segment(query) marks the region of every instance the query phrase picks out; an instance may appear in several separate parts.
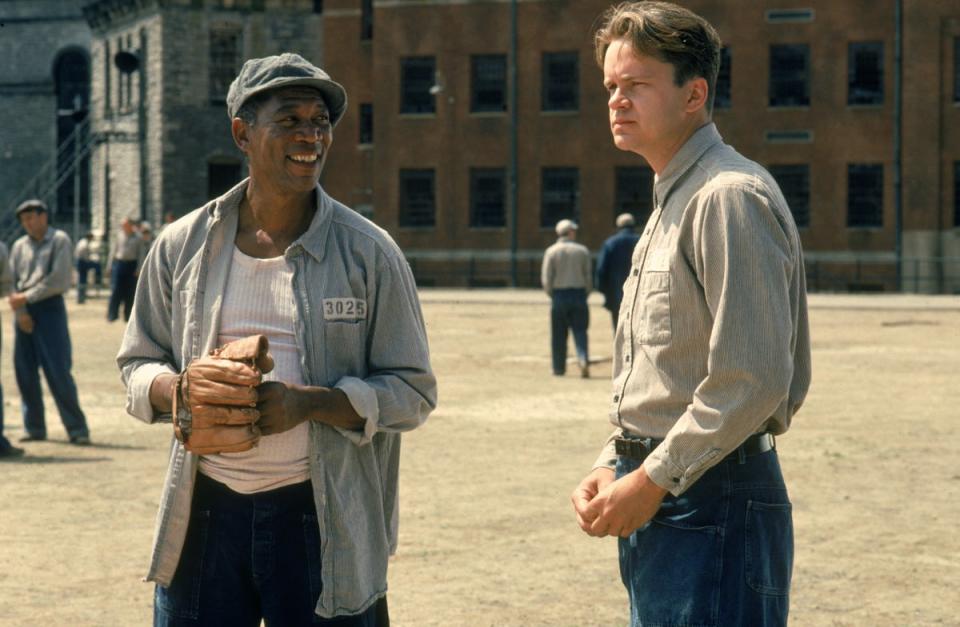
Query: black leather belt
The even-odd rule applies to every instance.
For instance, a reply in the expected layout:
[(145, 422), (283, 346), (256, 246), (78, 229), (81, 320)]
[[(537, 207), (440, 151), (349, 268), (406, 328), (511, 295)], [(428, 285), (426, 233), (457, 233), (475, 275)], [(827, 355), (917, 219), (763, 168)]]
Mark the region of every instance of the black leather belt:
[[(646, 438), (616, 437), (615, 442), (615, 451), (618, 456), (625, 456), (641, 462), (664, 440)], [(727, 456), (731, 457), (739, 455), (741, 451), (747, 457), (767, 452), (775, 448), (774, 436), (768, 432), (751, 436)]]

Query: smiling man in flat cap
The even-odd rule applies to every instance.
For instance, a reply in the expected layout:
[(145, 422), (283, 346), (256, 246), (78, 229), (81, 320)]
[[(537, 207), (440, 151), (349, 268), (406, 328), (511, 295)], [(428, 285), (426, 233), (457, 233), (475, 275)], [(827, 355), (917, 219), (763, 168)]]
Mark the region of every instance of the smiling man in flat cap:
[(400, 432), (419, 427), (436, 404), (436, 385), (429, 361), (427, 340), (413, 277), (398, 247), (384, 231), (327, 195), (318, 182), (337, 124), (346, 109), (346, 92), (323, 71), (296, 54), (248, 60), (228, 91), (227, 104), (233, 138), (247, 158), (250, 176), (230, 191), (165, 228), (145, 260), (134, 309), (118, 358), (127, 390), (127, 411), (144, 422), (173, 422), (173, 442), (148, 579), (155, 582), (155, 625), (171, 625), (324, 624), (337, 617), (336, 625), (381, 626), (389, 623), (385, 602), (387, 559), (396, 546)]

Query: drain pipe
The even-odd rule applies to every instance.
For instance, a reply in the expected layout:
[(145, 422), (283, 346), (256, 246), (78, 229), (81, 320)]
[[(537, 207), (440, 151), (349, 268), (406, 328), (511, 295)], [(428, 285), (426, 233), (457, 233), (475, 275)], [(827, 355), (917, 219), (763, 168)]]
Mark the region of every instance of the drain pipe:
[[(902, 164), (901, 160), (902, 144), (902, 31), (903, 24), (902, 7), (902, 0), (894, 0), (895, 10), (895, 18), (893, 92), (894, 103), (893, 118), (893, 190), (895, 209), (895, 245), (896, 267), (896, 288), (898, 292), (903, 292), (903, 222), (902, 191)], [(915, 286), (918, 287), (919, 277), (915, 277)]]

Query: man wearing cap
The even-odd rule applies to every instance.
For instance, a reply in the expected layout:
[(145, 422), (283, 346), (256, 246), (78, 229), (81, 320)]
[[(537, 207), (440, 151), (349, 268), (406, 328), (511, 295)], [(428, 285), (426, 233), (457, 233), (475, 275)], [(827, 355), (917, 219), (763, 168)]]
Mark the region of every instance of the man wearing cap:
[(49, 225), (47, 206), (41, 200), (28, 200), (17, 207), (16, 214), (26, 234), (15, 241), (11, 250), (10, 262), (14, 292), (7, 297), (16, 318), (14, 356), (16, 380), (21, 394), (25, 433), (20, 442), (45, 440), (47, 436), (44, 404), (39, 372), (42, 368), (70, 442), (77, 445), (90, 445), (89, 431), (84, 413), (80, 408), (76, 385), (71, 373), (72, 363), (72, 350), (63, 295), (71, 286), (73, 258), (72, 243), (66, 233)]
[(557, 376), (565, 375), (568, 331), (572, 330), (581, 377), (589, 378), (588, 338), (589, 314), (587, 297), (591, 290), (592, 275), (589, 249), (575, 241), (578, 225), (568, 218), (557, 222), (555, 229), (558, 240), (546, 250), (543, 260), (541, 274), (542, 287), (551, 298), (551, 347), (553, 374)]
[(139, 266), (145, 256), (145, 246), (135, 224), (128, 216), (122, 220), (120, 229), (116, 234), (111, 246), (109, 258), (111, 271), (111, 292), (108, 304), (107, 319), (111, 323), (118, 319), (120, 306), (123, 305), (123, 315), (125, 321), (129, 321), (132, 309), (136, 288)]
[(605, 297), (604, 307), (610, 311), (614, 330), (617, 326), (619, 310), (623, 295), (623, 285), (629, 273), (633, 251), (639, 239), (634, 230), (635, 224), (634, 216), (630, 213), (623, 213), (617, 216), (615, 223), (618, 231), (605, 241), (598, 258), (596, 273), (597, 277), (597, 288)]
[[(230, 191), (164, 228), (146, 259), (133, 312), (118, 356), (130, 414), (148, 423), (169, 423), (175, 410), (172, 448), (147, 579), (155, 582), (155, 624), (323, 624), (375, 626), (388, 624), (385, 599), (388, 556), (396, 549), (400, 433), (421, 425), (436, 403), (436, 385), (430, 364), (425, 330), (412, 274), (398, 247), (384, 231), (326, 194), (317, 182), (332, 142), (332, 130), (346, 109), (346, 92), (323, 71), (296, 54), (248, 60), (228, 91), (227, 105), (234, 142), (248, 159), (249, 177)], [(267, 373), (260, 366), (207, 356), (211, 350), (257, 333), (267, 338), (275, 366)], [(204, 398), (231, 399), (214, 411), (227, 417), (237, 446), (201, 445), (196, 431)]]

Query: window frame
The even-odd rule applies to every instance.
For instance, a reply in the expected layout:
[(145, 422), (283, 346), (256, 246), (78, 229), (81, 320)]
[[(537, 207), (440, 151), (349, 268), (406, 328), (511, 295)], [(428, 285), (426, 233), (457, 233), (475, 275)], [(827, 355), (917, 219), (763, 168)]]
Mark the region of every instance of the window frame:
[[(622, 213), (632, 213), (638, 226), (646, 223), (653, 210), (653, 190), (654, 174), (650, 166), (615, 166), (614, 173), (614, 191), (613, 220)], [(638, 193), (632, 194), (632, 199), (627, 197), (625, 181), (639, 180), (644, 182), (636, 187)]]
[[(400, 168), (398, 175), (398, 226), (402, 228), (434, 228), (436, 224), (437, 207), (436, 200), (436, 173), (434, 168)], [(430, 210), (422, 211), (413, 209), (410, 195), (409, 184), (418, 178), (429, 181), (429, 198), (422, 192), (423, 200), (417, 200), (421, 202), (428, 200)], [(427, 220), (418, 218), (419, 215), (428, 216)]]
[[(506, 208), (507, 200), (507, 178), (506, 169), (502, 167), (470, 167), (469, 172), (469, 225), (471, 229), (503, 228), (507, 226)], [(485, 196), (489, 198), (493, 194), (488, 190), (479, 190), (479, 184), (482, 179), (492, 180), (498, 178), (499, 209), (493, 212), (488, 209), (481, 209), (482, 204), (489, 206), (497, 203), (481, 202)], [(497, 219), (489, 221), (483, 218), (495, 215)]]
[[(470, 113), (505, 113), (508, 108), (507, 65), (507, 54), (479, 54), (471, 55), (471, 90)], [(481, 83), (480, 67), (482, 63), (499, 64), (500, 74), (498, 78), (486, 76)], [(481, 104), (481, 94), (499, 92), (500, 99), (498, 104)]]
[[(579, 112), (580, 68), (579, 51), (573, 51), (543, 52), (541, 56), (541, 112)], [(572, 77), (564, 83), (555, 80), (559, 64), (564, 60), (569, 61), (572, 68)], [(566, 91), (566, 99), (554, 100), (553, 96), (562, 91)]]
[[(559, 220), (567, 218), (579, 223), (580, 215), (580, 169), (575, 166), (546, 166), (541, 168), (540, 194), (541, 198), (540, 207), (540, 226), (545, 229), (554, 227)], [(571, 189), (567, 191), (556, 189), (548, 189), (548, 183), (555, 183), (563, 180), (563, 175), (568, 175), (573, 184)], [(557, 198), (560, 193), (570, 194), (573, 200), (571, 209), (556, 211), (555, 206), (563, 203)]]
[[(854, 229), (874, 229), (883, 227), (884, 197), (884, 163), (848, 163), (847, 172), (847, 228)], [(861, 208), (867, 203), (868, 197), (862, 186), (854, 194), (854, 177), (859, 176), (863, 177), (871, 173), (879, 173), (879, 177), (872, 187), (876, 197), (876, 206), (873, 211), (873, 220), (868, 220), (863, 217), (865, 213)]]
[[(810, 45), (806, 43), (797, 43), (785, 44), (771, 44), (769, 49), (768, 104), (769, 108), (809, 107), (811, 102), (811, 62)], [(790, 73), (785, 73), (781, 68), (780, 75), (774, 75), (777, 70), (775, 64), (777, 53), (785, 53), (791, 50), (798, 53), (802, 51), (803, 68), (789, 68)], [(791, 84), (795, 87), (802, 82), (802, 87), (797, 94), (790, 95), (786, 93)]]
[[(809, 228), (811, 220), (810, 203), (810, 163), (779, 163), (769, 165), (768, 170), (783, 194), (796, 226), (801, 229)], [(797, 193), (796, 186), (788, 184), (796, 180), (799, 175), (803, 177), (802, 189)]]
[[(878, 106), (884, 104), (885, 94), (884, 41), (858, 41), (848, 42), (847, 67), (847, 104), (853, 106)], [(857, 49), (866, 50), (871, 47), (875, 48), (872, 52), (876, 53), (878, 75), (875, 79), (879, 87), (869, 96), (865, 95), (857, 97), (854, 96), (856, 89), (860, 89), (866, 94), (870, 93), (869, 86), (865, 87), (862, 85), (870, 81), (863, 81), (861, 73), (857, 71), (861, 66), (857, 61), (864, 58), (857, 56)], [(863, 73), (867, 73), (864, 68)]]
[[(404, 115), (432, 115), (436, 113), (436, 98), (430, 89), (435, 85), (436, 77), (436, 57), (432, 55), (419, 55), (400, 57), (400, 113)], [(412, 78), (408, 75), (416, 70), (422, 72), (425, 76)], [(421, 94), (423, 87), (428, 82), (425, 77), (429, 74), (429, 84)], [(419, 63), (421, 67), (416, 67)]]

